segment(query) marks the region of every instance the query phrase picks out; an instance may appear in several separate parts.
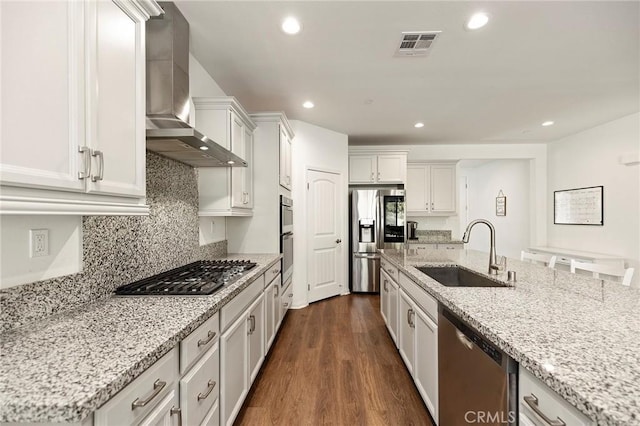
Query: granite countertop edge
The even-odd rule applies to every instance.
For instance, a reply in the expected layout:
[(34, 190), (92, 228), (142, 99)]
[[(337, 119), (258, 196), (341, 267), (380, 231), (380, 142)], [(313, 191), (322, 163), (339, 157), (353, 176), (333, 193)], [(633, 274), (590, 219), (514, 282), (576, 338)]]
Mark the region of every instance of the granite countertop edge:
[[(572, 388), (571, 384), (562, 380), (546, 369), (539, 361), (500, 337), (494, 331), (446, 296), (438, 287), (444, 287), (436, 281), (421, 272), (413, 266), (406, 266), (397, 262), (397, 258), (391, 255), (386, 254), (384, 250), (379, 250), (380, 254), (400, 270), (409, 276), (423, 289), (459, 317), (477, 330), (488, 339), (515, 360), (527, 370), (557, 393), (583, 414), (600, 425), (627, 425), (628, 419), (622, 419), (614, 413), (596, 404), (593, 399), (581, 394)], [(432, 261), (427, 260), (422, 263), (434, 266), (459, 266), (464, 269), (468, 269), (480, 273), (493, 280), (497, 278), (452, 260)]]
[[(138, 377), (147, 369), (171, 350), (180, 342), (228, 303), (282, 258), (281, 254), (229, 254), (220, 259), (247, 259), (258, 262), (257, 267), (228, 287), (215, 294), (203, 297), (212, 298), (211, 305), (203, 312), (193, 317), (186, 315), (182, 326), (164, 341), (149, 348), (146, 354), (132, 363), (107, 384), (91, 391), (84, 392), (89, 396), (81, 400), (71, 400), (64, 404), (49, 404), (26, 400), (18, 403), (14, 401), (7, 401), (5, 396), (0, 396), (0, 422), (38, 422), (67, 423), (81, 422)], [(72, 318), (75, 313), (96, 310), (116, 298), (122, 299), (127, 297), (111, 295), (75, 310), (67, 312), (46, 321), (48, 325), (55, 324), (57, 318)], [(1, 334), (0, 338), (21, 333), (21, 328)], [(133, 296), (140, 298), (141, 303), (146, 303), (149, 297), (159, 297), (157, 296)], [(160, 296), (164, 298), (180, 297), (182, 296)], [(181, 298), (187, 298), (195, 296), (184, 296)]]

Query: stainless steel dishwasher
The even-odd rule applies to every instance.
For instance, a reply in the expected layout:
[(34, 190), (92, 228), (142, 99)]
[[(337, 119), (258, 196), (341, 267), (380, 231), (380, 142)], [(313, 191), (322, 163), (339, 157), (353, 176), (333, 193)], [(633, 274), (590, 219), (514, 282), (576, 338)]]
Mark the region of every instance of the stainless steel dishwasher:
[(438, 329), (439, 424), (445, 426), (451, 426), (475, 424), (490, 425), (517, 425), (517, 363), (485, 338), (445, 308), (440, 305)]

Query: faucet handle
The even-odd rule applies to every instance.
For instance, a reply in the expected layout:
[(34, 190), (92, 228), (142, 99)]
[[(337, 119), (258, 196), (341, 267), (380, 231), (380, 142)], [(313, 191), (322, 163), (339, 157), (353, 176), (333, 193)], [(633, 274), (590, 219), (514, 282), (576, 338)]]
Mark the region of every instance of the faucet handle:
[(506, 256), (497, 256), (495, 264), (490, 265), (490, 269), (496, 271), (496, 274), (498, 271), (502, 271), (506, 270), (507, 266), (507, 260)]

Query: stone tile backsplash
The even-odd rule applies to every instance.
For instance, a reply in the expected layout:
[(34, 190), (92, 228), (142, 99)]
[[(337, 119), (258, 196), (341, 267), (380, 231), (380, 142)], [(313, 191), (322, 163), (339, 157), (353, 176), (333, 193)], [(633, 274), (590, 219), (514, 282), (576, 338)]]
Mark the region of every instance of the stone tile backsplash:
[(83, 218), (83, 253), (84, 267), (82, 272), (75, 274), (18, 286), (0, 291), (0, 331), (6, 331), (58, 313), (70, 310), (108, 295), (118, 286), (130, 282), (201, 259), (208, 259), (227, 255), (226, 241), (199, 247), (197, 173), (196, 169), (147, 151), (146, 180), (147, 203), (150, 207), (150, 216), (87, 216)]

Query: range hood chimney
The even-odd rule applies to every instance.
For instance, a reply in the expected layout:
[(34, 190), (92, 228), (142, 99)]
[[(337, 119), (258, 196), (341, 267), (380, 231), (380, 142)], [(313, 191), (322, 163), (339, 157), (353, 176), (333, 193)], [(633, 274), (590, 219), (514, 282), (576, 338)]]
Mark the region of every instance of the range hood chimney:
[(199, 132), (188, 124), (190, 114), (189, 81), (189, 24), (173, 2), (160, 2), (160, 6), (164, 9), (164, 15), (148, 20), (146, 26), (146, 145), (149, 150), (195, 167), (218, 167), (247, 166), (246, 161)]

